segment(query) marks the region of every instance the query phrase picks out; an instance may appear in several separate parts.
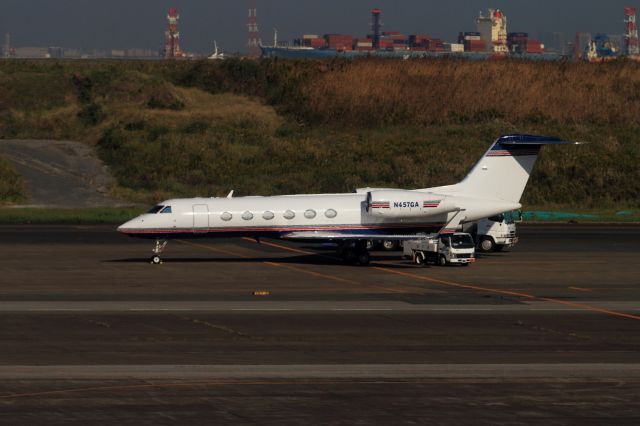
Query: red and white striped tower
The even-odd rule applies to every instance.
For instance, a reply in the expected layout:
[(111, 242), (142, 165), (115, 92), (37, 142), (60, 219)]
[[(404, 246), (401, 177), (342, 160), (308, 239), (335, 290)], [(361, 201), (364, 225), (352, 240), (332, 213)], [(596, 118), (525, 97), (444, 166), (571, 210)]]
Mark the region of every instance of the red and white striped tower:
[(249, 3), (248, 21), (247, 25), (248, 29), (248, 43), (249, 57), (256, 58), (261, 55), (260, 46), (261, 42), (259, 34), (259, 31), (257, 19), (257, 4), (256, 0), (250, 0)]
[(627, 51), (628, 56), (638, 56), (640, 53), (640, 49), (638, 35), (638, 31), (636, 21), (636, 8), (632, 7), (625, 7), (624, 9), (626, 29), (625, 40)]
[(178, 30), (178, 21), (180, 17), (177, 8), (170, 8), (167, 16), (168, 22), (168, 26), (165, 32), (165, 36), (164, 57), (167, 59), (172, 59), (181, 58), (183, 54), (179, 45), (180, 33)]

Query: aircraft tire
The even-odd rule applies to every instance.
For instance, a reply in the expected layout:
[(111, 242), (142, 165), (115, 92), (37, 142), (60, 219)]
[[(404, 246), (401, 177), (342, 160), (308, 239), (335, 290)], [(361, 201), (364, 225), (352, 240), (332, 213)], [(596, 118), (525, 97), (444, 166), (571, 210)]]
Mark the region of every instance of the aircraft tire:
[(394, 241), (386, 240), (384, 241), (383, 241), (382, 245), (385, 251), (393, 251), (397, 250), (399, 246), (397, 241)]
[(355, 264), (359, 258), (354, 250), (348, 249), (343, 254), (343, 261), (347, 264)]
[(358, 264), (361, 266), (368, 266), (370, 263), (370, 256), (368, 252), (367, 251), (363, 251), (358, 254), (357, 257)]
[(162, 263), (162, 260), (160, 256), (158, 255), (153, 255), (151, 258), (151, 263), (155, 265), (158, 265)]

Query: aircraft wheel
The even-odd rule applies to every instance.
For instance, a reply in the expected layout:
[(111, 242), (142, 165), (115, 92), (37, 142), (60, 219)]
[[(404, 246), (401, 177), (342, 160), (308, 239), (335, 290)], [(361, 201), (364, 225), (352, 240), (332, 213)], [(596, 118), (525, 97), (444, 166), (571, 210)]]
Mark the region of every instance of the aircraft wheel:
[(487, 253), (494, 252), (496, 248), (496, 246), (494, 240), (490, 237), (483, 237), (480, 243), (480, 251)]
[(355, 264), (357, 260), (358, 256), (354, 250), (348, 249), (343, 254), (343, 261), (348, 264)]
[(366, 266), (370, 264), (370, 256), (368, 252), (366, 251), (362, 251), (364, 252), (360, 252), (357, 257), (358, 264), (362, 266)]
[(397, 241), (391, 241), (387, 240), (383, 242), (383, 246), (384, 250), (389, 251), (393, 251), (398, 249), (398, 245)]
[(415, 264), (419, 266), (425, 266), (426, 264), (426, 260), (424, 254), (421, 252), (419, 252), (415, 254)]
[(151, 257), (151, 263), (155, 265), (158, 265), (162, 263), (162, 260), (160, 256), (159, 255), (155, 255)]
[(438, 262), (439, 266), (447, 266), (447, 264), (448, 264), (445, 256), (444, 255), (440, 255), (438, 259)]

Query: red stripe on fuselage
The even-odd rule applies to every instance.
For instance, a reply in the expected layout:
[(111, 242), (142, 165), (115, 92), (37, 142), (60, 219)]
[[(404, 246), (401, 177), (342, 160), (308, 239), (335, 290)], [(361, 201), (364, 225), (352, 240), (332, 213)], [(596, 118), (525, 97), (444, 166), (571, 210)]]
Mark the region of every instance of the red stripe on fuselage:
[(226, 228), (186, 228), (164, 229), (160, 228), (152, 229), (140, 229), (122, 230), (121, 233), (128, 234), (153, 234), (196, 233), (208, 233), (261, 232), (286, 232), (309, 231), (330, 231), (353, 230), (372, 230), (390, 228), (429, 228), (443, 226), (443, 224), (399, 224), (393, 225), (359, 225), (337, 226), (311, 227), (248, 227)]

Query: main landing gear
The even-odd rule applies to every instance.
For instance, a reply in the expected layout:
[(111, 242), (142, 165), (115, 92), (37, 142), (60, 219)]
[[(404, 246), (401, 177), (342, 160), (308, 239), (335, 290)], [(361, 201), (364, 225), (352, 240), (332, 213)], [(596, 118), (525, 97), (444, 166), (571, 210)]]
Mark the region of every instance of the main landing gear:
[(150, 262), (155, 265), (163, 264), (162, 260), (161, 255), (165, 248), (166, 248), (168, 241), (166, 240), (156, 240), (155, 246), (153, 250), (153, 254), (151, 257)]
[(370, 263), (370, 255), (367, 249), (367, 241), (363, 240), (364, 241), (350, 242), (346, 242), (338, 247), (338, 254), (346, 264), (365, 266), (368, 266)]

